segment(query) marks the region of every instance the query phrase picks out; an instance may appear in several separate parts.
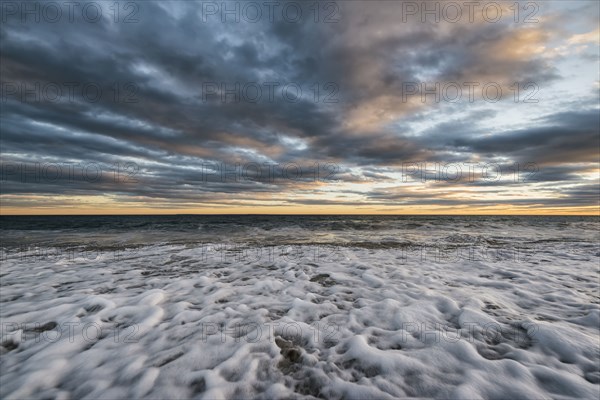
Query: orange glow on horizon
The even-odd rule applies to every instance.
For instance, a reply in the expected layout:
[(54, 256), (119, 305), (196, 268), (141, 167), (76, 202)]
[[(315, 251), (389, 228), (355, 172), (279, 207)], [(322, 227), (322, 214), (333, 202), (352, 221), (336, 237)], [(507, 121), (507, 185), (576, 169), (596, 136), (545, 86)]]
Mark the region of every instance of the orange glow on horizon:
[(545, 215), (600, 216), (600, 207), (595, 206), (583, 207), (553, 207), (535, 208), (498, 205), (486, 207), (474, 208), (468, 206), (456, 207), (428, 207), (422, 206), (400, 207), (388, 207), (383, 209), (379, 207), (323, 206), (305, 206), (255, 207), (200, 208), (170, 209), (146, 207), (90, 208), (86, 207), (78, 208), (69, 207), (61, 208), (49, 208), (33, 207), (29, 208), (5, 207), (0, 208), (0, 216), (21, 215), (159, 215), (195, 214), (200, 215), (248, 215), (252, 214), (261, 215)]

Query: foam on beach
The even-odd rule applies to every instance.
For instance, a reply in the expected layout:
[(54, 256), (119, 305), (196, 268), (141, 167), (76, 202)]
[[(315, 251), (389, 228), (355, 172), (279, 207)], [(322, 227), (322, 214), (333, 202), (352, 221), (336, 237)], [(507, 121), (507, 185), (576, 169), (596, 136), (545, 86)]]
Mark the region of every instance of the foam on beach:
[[(446, 232), (440, 245), (451, 252), (435, 252), (398, 245), (285, 245), (228, 247), (156, 243), (141, 247), (94, 251), (94, 256), (42, 257), (35, 248), (28, 253), (4, 251), (0, 291), (2, 332), (0, 397), (8, 399), (151, 398), (328, 398), (377, 399), (411, 397), (455, 399), (476, 398), (598, 398), (600, 393), (599, 292), (599, 253), (593, 236), (580, 240), (542, 241), (519, 252), (494, 252), (494, 258), (453, 251), (474, 238)], [(490, 237), (476, 242), (490, 249)]]

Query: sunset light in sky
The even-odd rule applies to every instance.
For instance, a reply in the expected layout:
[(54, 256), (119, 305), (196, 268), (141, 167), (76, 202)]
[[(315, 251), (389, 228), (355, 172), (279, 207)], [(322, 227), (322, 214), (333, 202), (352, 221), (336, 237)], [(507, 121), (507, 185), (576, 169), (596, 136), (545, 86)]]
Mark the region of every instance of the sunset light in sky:
[(256, 213), (279, 214), (598, 214), (599, 178), (599, 18), (597, 1), (581, 1), (501, 2), (344, 2), (259, 4), (177, 1), (128, 3), (94, 2), (92, 7), (42, 6), (21, 9), (11, 2), (2, 4), (1, 214), (105, 214)]

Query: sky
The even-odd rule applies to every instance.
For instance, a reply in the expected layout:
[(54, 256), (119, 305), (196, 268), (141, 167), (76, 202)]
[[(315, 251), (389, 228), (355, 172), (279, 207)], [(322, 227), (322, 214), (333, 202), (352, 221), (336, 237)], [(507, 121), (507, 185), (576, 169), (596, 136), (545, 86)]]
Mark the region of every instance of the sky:
[(599, 2), (595, 1), (521, 1), (439, 1), (280, 1), (267, 2), (199, 2), (189, 1), (1, 2), (0, 214), (183, 214), (188, 213), (355, 214), (600, 214)]

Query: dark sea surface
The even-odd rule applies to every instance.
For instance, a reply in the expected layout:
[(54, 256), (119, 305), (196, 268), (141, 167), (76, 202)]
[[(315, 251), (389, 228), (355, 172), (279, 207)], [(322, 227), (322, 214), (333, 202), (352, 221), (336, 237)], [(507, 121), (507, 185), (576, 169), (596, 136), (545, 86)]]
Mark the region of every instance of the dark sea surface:
[(593, 216), (404, 216), (344, 215), (155, 215), (147, 216), (0, 216), (0, 242), (2, 248), (30, 246), (88, 246), (99, 247), (140, 246), (156, 244), (241, 243), (256, 245), (313, 244), (330, 244), (348, 246), (402, 246), (414, 244), (464, 244), (511, 245), (554, 242), (596, 245), (600, 242), (600, 218)]

